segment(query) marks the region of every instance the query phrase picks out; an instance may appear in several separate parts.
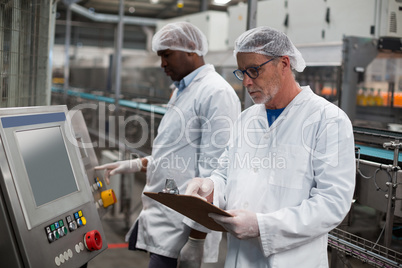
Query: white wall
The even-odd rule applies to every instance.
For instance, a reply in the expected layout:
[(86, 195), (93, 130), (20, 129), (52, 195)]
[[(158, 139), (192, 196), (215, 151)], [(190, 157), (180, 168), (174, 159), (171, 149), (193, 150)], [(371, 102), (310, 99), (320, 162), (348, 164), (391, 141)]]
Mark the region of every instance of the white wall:
[[(87, 46), (77, 47), (71, 46), (69, 56), (73, 58), (69, 61), (71, 66), (77, 65), (81, 67), (86, 67), (109, 68), (109, 55), (114, 54), (114, 49), (112, 48), (91, 47)], [(123, 62), (127, 57), (127, 61), (133, 61), (135, 62), (130, 63), (130, 66), (137, 65), (140, 63), (135, 61), (135, 58), (143, 64), (145, 59), (148, 59), (149, 53), (144, 50), (140, 50), (124, 49), (122, 53)], [(53, 65), (53, 69), (64, 68), (65, 52), (64, 45), (55, 45), (53, 48), (53, 57), (52, 61)], [(152, 65), (158, 66), (158, 62), (152, 62)]]
[(212, 11), (206, 11), (190, 15), (178, 17), (171, 19), (158, 21), (156, 31), (160, 30), (164, 26), (169, 23), (181, 21), (185, 21), (193, 24), (199, 28), (206, 36), (208, 40), (209, 44), (209, 51), (213, 51), (226, 50), (228, 45), (228, 34), (229, 30), (228, 23), (228, 15), (226, 12)]
[[(295, 45), (301, 44), (324, 43), (342, 42), (342, 37), (346, 35), (373, 38), (377, 38), (381, 36), (393, 36), (402, 37), (402, 11), (399, 10), (402, 4), (399, 0), (299, 0), (268, 0), (258, 2), (257, 15), (257, 26), (269, 26), (286, 33), (291, 39)], [(241, 4), (228, 8), (229, 20), (229, 47), (233, 47), (234, 41), (240, 34), (246, 30), (247, 14), (247, 5)], [(397, 29), (396, 33), (389, 33), (390, 15), (393, 12), (396, 19)], [(283, 24), (287, 15), (288, 17), (288, 27)], [(329, 22), (326, 21), (327, 10), (329, 10)], [(375, 27), (374, 33), (371, 32), (371, 26)]]

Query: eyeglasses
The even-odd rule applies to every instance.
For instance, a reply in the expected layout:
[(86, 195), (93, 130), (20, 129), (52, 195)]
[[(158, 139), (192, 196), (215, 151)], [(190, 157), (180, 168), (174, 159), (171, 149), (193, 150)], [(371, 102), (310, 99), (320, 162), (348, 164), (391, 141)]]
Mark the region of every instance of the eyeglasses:
[(233, 73), (236, 77), (238, 79), (241, 81), (243, 81), (244, 77), (244, 73), (245, 73), (252, 79), (256, 79), (259, 75), (258, 69), (259, 69), (264, 65), (277, 58), (278, 57), (275, 57), (267, 61), (256, 67), (250, 67), (244, 70), (236, 69)]

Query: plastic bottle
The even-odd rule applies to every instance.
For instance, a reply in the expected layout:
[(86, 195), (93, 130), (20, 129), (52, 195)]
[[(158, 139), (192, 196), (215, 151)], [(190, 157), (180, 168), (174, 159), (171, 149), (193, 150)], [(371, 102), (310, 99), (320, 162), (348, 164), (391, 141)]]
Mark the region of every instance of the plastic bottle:
[(374, 89), (372, 88), (371, 88), (368, 94), (367, 99), (367, 105), (370, 106), (375, 106), (376, 104), (374, 93)]
[(362, 106), (366, 106), (368, 105), (368, 101), (367, 90), (364, 86), (363, 88), (363, 96), (361, 98), (361, 104)]
[(362, 98), (364, 97), (363, 94), (363, 90), (361, 87), (358, 91), (356, 98), (356, 104), (360, 106), (361, 106), (363, 101)]
[(381, 90), (379, 88), (375, 97), (375, 102), (376, 106), (383, 106), (384, 102), (381, 94)]

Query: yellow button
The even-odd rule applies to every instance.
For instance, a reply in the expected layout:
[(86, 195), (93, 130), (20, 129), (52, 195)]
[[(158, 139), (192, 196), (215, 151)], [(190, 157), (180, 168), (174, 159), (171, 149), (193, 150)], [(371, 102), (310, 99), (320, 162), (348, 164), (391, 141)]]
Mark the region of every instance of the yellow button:
[(82, 225), (84, 225), (85, 227), (87, 220), (86, 222), (86, 218), (85, 217), (81, 217)]
[(81, 209), (78, 213), (79, 217), (83, 217), (81, 216), (83, 215)]

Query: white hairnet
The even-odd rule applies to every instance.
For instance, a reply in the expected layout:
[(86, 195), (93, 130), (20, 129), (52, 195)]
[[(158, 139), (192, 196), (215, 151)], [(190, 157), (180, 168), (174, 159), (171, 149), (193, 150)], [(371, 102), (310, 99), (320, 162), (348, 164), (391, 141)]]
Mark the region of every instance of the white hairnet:
[(187, 22), (178, 22), (176, 23), (171, 23), (166, 25), (155, 34), (152, 40), (152, 50), (155, 52), (168, 49), (173, 50), (177, 50), (187, 52), (194, 52), (200, 56), (204, 56), (208, 51), (208, 45), (206, 36), (195, 26)]
[(237, 53), (256, 53), (265, 55), (270, 56), (288, 56), (290, 60), (291, 67), (298, 72), (302, 72), (306, 66), (305, 62), (301, 54), (293, 44), (286, 34), (269, 27), (263, 26), (249, 30), (245, 32), (240, 36), (236, 39), (234, 47), (234, 55), (236, 59)]

